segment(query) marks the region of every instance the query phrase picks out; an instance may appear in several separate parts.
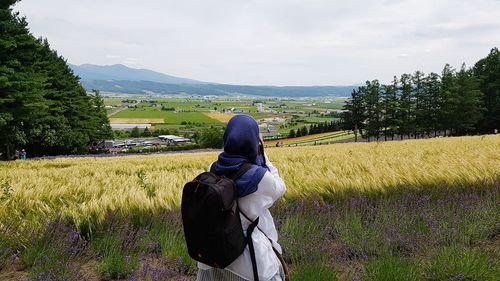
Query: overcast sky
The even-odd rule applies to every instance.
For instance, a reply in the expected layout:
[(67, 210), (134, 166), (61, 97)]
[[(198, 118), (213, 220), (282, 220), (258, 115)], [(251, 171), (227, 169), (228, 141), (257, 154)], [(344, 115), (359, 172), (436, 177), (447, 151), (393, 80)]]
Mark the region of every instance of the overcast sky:
[(205, 81), (236, 84), (299, 85), (343, 85), (361, 83), (368, 79), (379, 79), (383, 82), (391, 81), (393, 75), (418, 70), (440, 72), (446, 62), (458, 68), (462, 62), (471, 65), (480, 58), (486, 56), (493, 46), (500, 47), (500, 0), (409, 0), (405, 1), (385, 0), (373, 1), (363, 0), (130, 0), (23, 0), (13, 8), (26, 16), (32, 33), (36, 36), (47, 37), (52, 46), (71, 63), (114, 64), (120, 63), (135, 68), (145, 68), (177, 76)]

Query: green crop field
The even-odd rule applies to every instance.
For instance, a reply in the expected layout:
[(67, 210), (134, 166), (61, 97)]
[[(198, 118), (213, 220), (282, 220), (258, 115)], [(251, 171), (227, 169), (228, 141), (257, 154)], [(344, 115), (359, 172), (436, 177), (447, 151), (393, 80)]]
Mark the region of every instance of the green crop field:
[(177, 113), (172, 111), (161, 111), (157, 109), (151, 110), (144, 109), (138, 108), (140, 109), (128, 109), (120, 112), (112, 116), (114, 118), (163, 118), (165, 124), (180, 124), (184, 122), (198, 123), (205, 124), (214, 124), (216, 125), (223, 124), (219, 121), (211, 118), (204, 114), (200, 112), (181, 112)]

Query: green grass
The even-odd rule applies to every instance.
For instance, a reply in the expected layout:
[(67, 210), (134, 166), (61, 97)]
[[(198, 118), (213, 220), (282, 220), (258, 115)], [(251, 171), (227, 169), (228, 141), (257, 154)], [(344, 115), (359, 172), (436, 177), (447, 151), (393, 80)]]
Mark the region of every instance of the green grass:
[(494, 260), (487, 254), (479, 250), (466, 248), (458, 246), (452, 246), (443, 249), (432, 259), (426, 271), (426, 280), (470, 280), (493, 281), (499, 280), (500, 276), (500, 263), (498, 260)]
[(299, 264), (294, 266), (291, 270), (291, 280), (306, 281), (334, 281), (338, 280), (336, 273), (332, 268), (325, 265), (320, 264), (316, 263), (312, 264), (305, 263)]
[(106, 235), (100, 235), (93, 238), (91, 245), (92, 251), (98, 260), (97, 271), (103, 279), (119, 279), (124, 278), (138, 266), (138, 258), (137, 254), (124, 246), (125, 243), (115, 233), (109, 233)]
[(376, 259), (369, 262), (365, 265), (365, 278), (362, 280), (371, 281), (416, 281), (421, 280), (418, 272), (418, 268), (417, 264), (402, 259), (401, 257), (390, 256), (388, 257), (381, 257)]
[(218, 125), (223, 123), (211, 118), (202, 113), (198, 112), (180, 112), (178, 113), (170, 111), (152, 110), (144, 110), (140, 109), (129, 109), (120, 112), (114, 115), (113, 114), (113, 118), (163, 118), (166, 125), (167, 124), (180, 124), (183, 122), (187, 122), (205, 124), (211, 124)]

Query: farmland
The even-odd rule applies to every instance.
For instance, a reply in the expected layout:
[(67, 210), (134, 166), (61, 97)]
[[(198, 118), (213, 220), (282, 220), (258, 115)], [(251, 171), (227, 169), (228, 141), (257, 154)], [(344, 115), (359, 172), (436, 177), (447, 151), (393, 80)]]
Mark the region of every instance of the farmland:
[[(141, 122), (145, 123), (152, 123), (156, 129), (174, 129), (181, 133), (189, 133), (202, 129), (205, 125), (216, 126), (223, 126), (234, 114), (244, 113), (252, 116), (259, 121), (268, 118), (282, 117), (285, 121), (275, 125), (279, 134), (288, 135), (290, 130), (317, 123), (329, 122), (334, 120), (331, 111), (341, 109), (344, 101), (342, 98), (330, 99), (306, 99), (302, 100), (284, 99), (267, 99), (245, 98), (215, 97), (210, 98), (190, 97), (183, 98), (147, 97), (128, 95), (120, 98), (114, 97), (106, 97), (104, 101), (106, 105), (113, 108), (108, 108), (109, 117), (112, 123), (127, 123), (132, 124), (141, 123), (136, 120), (152, 120), (156, 122)], [(262, 102), (264, 110), (258, 110), (255, 105)]]
[[(496, 280), (499, 268), (500, 248), (498, 235), (500, 228), (500, 137), (496, 135), (377, 143), (342, 144), (268, 149), (268, 156), (278, 168), (288, 188), (285, 198), (276, 204), (272, 209), (285, 251), (285, 257), (296, 280), (350, 280), (354, 278), (365, 280), (442, 280), (451, 276), (460, 276), (472, 280)], [(103, 158), (80, 158), (0, 163), (0, 268), (0, 279), (20, 280), (37, 276), (61, 276), (65, 279), (136, 278), (143, 280), (185, 279), (194, 280), (195, 266), (186, 254), (178, 210), (182, 186), (216, 159), (216, 153), (197, 153)]]

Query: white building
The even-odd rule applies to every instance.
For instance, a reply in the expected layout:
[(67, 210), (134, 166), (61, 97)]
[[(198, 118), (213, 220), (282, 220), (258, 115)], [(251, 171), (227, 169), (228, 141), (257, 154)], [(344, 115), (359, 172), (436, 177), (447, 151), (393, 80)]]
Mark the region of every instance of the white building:
[(190, 143), (190, 139), (178, 136), (172, 135), (162, 135), (158, 136), (159, 139), (166, 142), (171, 145), (182, 144)]

